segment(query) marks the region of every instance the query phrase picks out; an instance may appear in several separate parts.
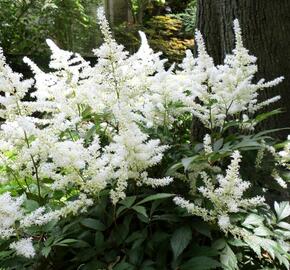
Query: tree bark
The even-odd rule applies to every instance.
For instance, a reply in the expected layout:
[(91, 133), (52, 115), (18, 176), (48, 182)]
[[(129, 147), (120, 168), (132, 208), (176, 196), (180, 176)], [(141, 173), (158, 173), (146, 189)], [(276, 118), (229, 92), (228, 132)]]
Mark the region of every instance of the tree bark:
[[(209, 53), (213, 58), (216, 64), (221, 64), (226, 54), (231, 52), (234, 46), (233, 19), (238, 18), (242, 29), (244, 44), (249, 51), (258, 58), (258, 72), (255, 80), (262, 78), (270, 80), (283, 75), (285, 78), (284, 82), (274, 88), (264, 90), (260, 92), (260, 98), (263, 100), (276, 95), (281, 95), (281, 100), (272, 106), (276, 108), (282, 107), (286, 112), (268, 120), (263, 124), (263, 128), (269, 128), (290, 127), (290, 23), (290, 0), (269, 1), (265, 0), (198, 0), (197, 15), (197, 28), (201, 31), (204, 36), (206, 45)], [(279, 135), (284, 137), (289, 131), (280, 132)], [(193, 125), (193, 136), (198, 133)]]
[(104, 4), (105, 4), (106, 13), (108, 17), (109, 21), (112, 26), (117, 25), (124, 22), (130, 21), (131, 18), (130, 9), (129, 5), (128, 0), (105, 0)]

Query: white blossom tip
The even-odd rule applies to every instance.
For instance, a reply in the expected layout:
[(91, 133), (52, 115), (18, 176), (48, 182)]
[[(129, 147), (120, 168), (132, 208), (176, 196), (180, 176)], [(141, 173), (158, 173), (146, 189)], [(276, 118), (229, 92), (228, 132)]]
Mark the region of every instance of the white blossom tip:
[(58, 49), (58, 46), (50, 39), (46, 39), (46, 42), (49, 47), (51, 50)]

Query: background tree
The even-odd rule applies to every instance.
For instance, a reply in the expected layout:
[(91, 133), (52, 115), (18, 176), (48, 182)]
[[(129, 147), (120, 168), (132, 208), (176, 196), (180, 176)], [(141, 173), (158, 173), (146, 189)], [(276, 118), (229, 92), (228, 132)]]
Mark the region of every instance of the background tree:
[(48, 49), (44, 39), (51, 38), (62, 48), (74, 51), (80, 52), (84, 55), (91, 54), (91, 49), (95, 47), (99, 42), (95, 39), (98, 35), (98, 28), (96, 22), (96, 11), (98, 4), (102, 3), (102, 0), (69, 0), (65, 1), (59, 0), (22, 0), (16, 1), (0, 0), (0, 45), (7, 54), (18, 55), (42, 55), (48, 53)]
[[(232, 23), (235, 18), (239, 19), (242, 28), (245, 46), (249, 49), (251, 54), (257, 56), (259, 71), (256, 79), (265, 78), (269, 80), (281, 75), (285, 76), (285, 81), (280, 85), (274, 89), (265, 90), (261, 94), (261, 98), (265, 99), (278, 94), (282, 97), (278, 105), (282, 108), (286, 109), (286, 113), (284, 113), (272, 118), (264, 124), (269, 127), (276, 128), (284, 126), (290, 126), (290, 50), (289, 46), (290, 42), (290, 17), (289, 13), (290, 7), (290, 2), (287, 0), (274, 1), (256, 0), (245, 0), (241, 1), (237, 0), (197, 0), (197, 28), (200, 29), (205, 38), (206, 45), (209, 53), (214, 59), (215, 63), (221, 63), (224, 57), (234, 46)], [(194, 130), (194, 135), (197, 136), (198, 131)], [(279, 134), (284, 136), (284, 131)], [(273, 106), (277, 107), (277, 103)]]

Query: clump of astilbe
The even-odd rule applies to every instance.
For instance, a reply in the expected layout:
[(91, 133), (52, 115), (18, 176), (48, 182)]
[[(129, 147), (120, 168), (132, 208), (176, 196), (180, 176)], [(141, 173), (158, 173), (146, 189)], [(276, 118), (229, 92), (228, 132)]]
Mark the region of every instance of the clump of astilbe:
[[(138, 52), (131, 55), (114, 40), (103, 10), (99, 9), (98, 14), (101, 30), (104, 36), (104, 44), (93, 52), (99, 60), (93, 67), (79, 55), (59, 48), (50, 40), (46, 40), (52, 52), (50, 64), (51, 72), (46, 73), (28, 58), (24, 59), (34, 73), (35, 90), (31, 95), (34, 99), (30, 101), (23, 100), (32, 85), (32, 80), (21, 80), (21, 75), (13, 73), (0, 50), (0, 89), (4, 94), (0, 99), (0, 115), (5, 121), (0, 128), (0, 181), (2, 185), (19, 184), (19, 194), (25, 194), (41, 205), (32, 211), (25, 208), (25, 196), (12, 197), (18, 192), (0, 194), (0, 205), (0, 237), (9, 239), (11, 249), (15, 250), (16, 254), (30, 258), (36, 254), (33, 245), (37, 238), (30, 229), (34, 226), (43, 226), (51, 221), (82, 213), (95, 203), (98, 195), (106, 188), (113, 204), (126, 197), (127, 188), (132, 184), (137, 186), (163, 187), (173, 181), (171, 177), (156, 178), (148, 172), (150, 168), (160, 163), (168, 146), (162, 145), (159, 139), (151, 138), (149, 132), (162, 128), (170, 130), (180, 114), (193, 112), (209, 128), (223, 126), (229, 117), (237, 119), (240, 114), (252, 114), (267, 103), (257, 103), (257, 90), (275, 85), (281, 78), (268, 83), (260, 82), (254, 86), (251, 80), (256, 71), (255, 59), (249, 55), (242, 45), (239, 27), (235, 22), (235, 30), (237, 42), (233, 55), (227, 57), (223, 66), (216, 66), (206, 52), (201, 35), (197, 31), (198, 56), (195, 60), (189, 52), (177, 72), (174, 65), (166, 71), (159, 53), (154, 53), (149, 46), (144, 33), (140, 33), (142, 44)], [(250, 184), (240, 179), (239, 172), (240, 153), (236, 152), (225, 176), (217, 176), (218, 188), (205, 173), (201, 173), (205, 186), (198, 191), (216, 207), (208, 209), (177, 197), (175, 202), (190, 212), (218, 225), (222, 231), (236, 235), (244, 235), (231, 219), (231, 213), (246, 212), (252, 207), (264, 203), (261, 197), (244, 199), (243, 194)], [(211, 134), (204, 138), (204, 153), (209, 156), (215, 152)], [(220, 167), (204, 162), (196, 173), (209, 169), (214, 173), (220, 172)], [(195, 102), (196, 97), (201, 103)]]
[[(265, 202), (264, 197), (260, 196), (245, 198), (245, 192), (250, 188), (250, 183), (242, 179), (239, 172), (240, 168), (241, 156), (238, 150), (232, 154), (232, 160), (226, 171), (225, 175), (220, 174), (213, 178), (209, 177), (208, 173), (202, 172), (201, 175), (204, 185), (197, 189), (202, 196), (203, 200), (194, 202), (189, 201), (180, 196), (174, 198), (175, 204), (183, 208), (190, 214), (201, 217), (205, 221), (218, 226), (218, 228), (228, 236), (232, 236), (251, 248), (255, 252), (259, 259), (263, 259), (262, 254), (262, 250), (266, 251), (270, 255), (272, 259), (278, 258), (278, 261), (288, 269), (289, 267), (289, 257), (288, 253), (290, 248), (287, 242), (289, 235), (289, 224), (285, 222), (280, 221), (289, 215), (289, 205), (275, 203), (275, 208), (278, 218), (269, 210), (269, 206)], [(256, 214), (259, 208), (267, 210), (267, 215)], [(233, 269), (239, 269), (237, 263), (236, 264)], [(210, 202), (211, 207), (208, 207), (208, 202)]]
[(239, 172), (241, 159), (241, 154), (237, 151), (235, 151), (232, 156), (232, 160), (226, 171), (226, 176), (220, 174), (216, 176), (217, 186), (214, 184), (215, 180), (211, 179), (205, 172), (201, 172), (201, 177), (205, 185), (197, 189), (203, 197), (211, 202), (213, 206), (212, 209), (208, 209), (187, 201), (180, 197), (176, 197), (174, 201), (176, 204), (186, 209), (190, 213), (194, 215), (201, 216), (204, 220), (217, 223), (221, 230), (227, 233), (232, 232), (236, 225), (231, 223), (230, 215), (242, 211), (249, 211), (251, 208), (264, 205), (264, 198), (259, 196), (251, 198), (243, 198), (245, 191), (250, 187), (250, 183), (241, 179)]
[(267, 155), (271, 158), (273, 162), (273, 166), (271, 174), (272, 178), (276, 181), (279, 186), (285, 189), (287, 188), (287, 182), (283, 178), (280, 173), (278, 168), (282, 166), (283, 167), (287, 166), (287, 161), (286, 163), (287, 157), (288, 145), (286, 144), (283, 151), (277, 152), (274, 146), (269, 145), (268, 146), (264, 140), (261, 142), (261, 146), (257, 153), (256, 159), (255, 166), (257, 169), (261, 169), (262, 165), (263, 162)]
[(207, 54), (202, 35), (198, 30), (196, 33), (196, 41), (198, 49), (198, 55), (195, 60), (189, 51), (181, 66), (185, 71), (192, 74), (192, 87), (194, 87), (199, 101), (193, 104), (193, 114), (208, 128), (212, 130), (218, 128), (222, 132), (228, 121), (233, 121), (237, 120), (240, 124), (241, 128), (253, 129), (255, 125), (252, 118), (258, 110), (278, 100), (281, 97), (277, 96), (262, 102), (258, 103), (258, 91), (267, 88), (275, 86), (283, 80), (283, 76), (266, 83), (263, 79), (256, 83), (252, 82), (257, 71), (256, 58), (248, 54), (248, 50), (244, 48), (241, 35), (241, 30), (238, 21), (234, 20), (234, 28), (236, 44), (232, 54), (226, 56), (223, 65), (214, 66), (213, 59)]
[[(164, 111), (160, 112), (160, 107), (164, 107), (162, 97), (157, 95), (158, 74), (164, 72), (165, 76), (174, 76), (164, 71), (164, 61), (150, 49), (144, 34), (141, 34), (143, 43), (138, 53), (131, 56), (113, 39), (101, 9), (98, 14), (105, 43), (94, 52), (99, 57), (97, 64), (92, 67), (80, 55), (59, 49), (51, 40), (47, 41), (52, 53), (50, 65), (51, 72), (45, 73), (28, 58), (23, 59), (31, 68), (34, 74), (36, 90), (30, 95), (36, 99), (29, 101), (23, 100), (32, 84), (31, 80), (21, 80), (21, 75), (14, 73), (7, 64), (1, 50), (0, 57), (0, 69), (4, 95), (0, 99), (1, 115), (6, 121), (1, 125), (0, 132), (1, 183), (9, 185), (10, 181), (18, 184), (22, 192), (37, 197), (41, 203), (55, 191), (61, 192), (64, 196), (59, 200), (55, 200), (27, 213), (22, 204), (24, 199), (14, 198), (8, 193), (1, 195), (1, 199), (8, 208), (3, 207), (3, 220), (1, 224), (1, 235), (14, 239), (16, 230), (18, 237), (25, 236), (22, 242), (21, 238), (10, 247), (18, 254), (28, 257), (33, 256), (29, 227), (44, 225), (53, 220), (83, 212), (94, 203), (94, 199), (106, 187), (110, 188), (111, 200), (115, 204), (126, 196), (125, 192), (130, 179), (138, 186), (143, 185), (154, 187), (168, 185), (173, 179), (169, 177), (159, 178), (150, 177), (146, 170), (160, 162), (168, 146), (161, 145), (158, 139), (151, 140), (142, 127), (155, 124), (164, 124)], [(26, 246), (26, 252), (19, 252), (21, 246)], [(101, 132), (96, 134), (97, 126)], [(145, 108), (149, 101), (151, 105)], [(95, 120), (94, 115), (100, 116)], [(41, 117), (35, 117), (41, 113)]]

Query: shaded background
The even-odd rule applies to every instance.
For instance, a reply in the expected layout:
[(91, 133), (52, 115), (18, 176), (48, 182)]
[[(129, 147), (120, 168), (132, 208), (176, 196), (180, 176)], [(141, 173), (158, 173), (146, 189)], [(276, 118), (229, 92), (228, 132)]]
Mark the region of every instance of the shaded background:
[(98, 6), (103, 5), (117, 41), (125, 45), (126, 49), (133, 52), (138, 49), (139, 43), (138, 30), (145, 31), (153, 49), (164, 53), (164, 57), (169, 58), (170, 63), (181, 60), (186, 49), (193, 49), (193, 32), (195, 21), (196, 5), (194, 0), (75, 0), (0, 0), (0, 44), (9, 62), (15, 70), (29, 76), (30, 72), (22, 62), (23, 56), (28, 56), (46, 70), (49, 59), (49, 51), (45, 41), (46, 37), (52, 39), (57, 45), (63, 49), (81, 53), (85, 58), (93, 62), (96, 61), (91, 49), (98, 47), (103, 41), (97, 24), (96, 13)]

